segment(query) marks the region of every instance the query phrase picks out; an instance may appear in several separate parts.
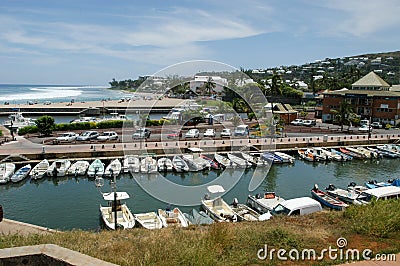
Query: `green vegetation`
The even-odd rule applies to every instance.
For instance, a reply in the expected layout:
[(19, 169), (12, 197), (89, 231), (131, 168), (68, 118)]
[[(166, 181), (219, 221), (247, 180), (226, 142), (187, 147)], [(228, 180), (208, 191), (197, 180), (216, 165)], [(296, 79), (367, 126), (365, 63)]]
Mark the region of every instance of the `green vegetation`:
[(356, 114), (353, 109), (351, 104), (347, 101), (345, 100), (340, 103), (339, 110), (336, 110), (332, 109), (331, 112), (334, 116), (334, 122), (338, 123), (341, 127), (341, 131), (343, 131), (343, 126), (346, 125), (350, 126), (351, 122), (355, 121), (356, 117), (357, 118)]
[(0, 136), (3, 136), (3, 133), (1, 129), (0, 132)]
[(39, 133), (45, 136), (50, 136), (54, 128), (55, 122), (54, 118), (50, 116), (45, 115), (38, 118), (35, 122)]
[[(347, 248), (362, 250), (368, 248), (375, 253), (398, 253), (400, 249), (400, 226), (398, 222), (400, 217), (399, 201), (381, 201), (366, 206), (352, 206), (343, 212), (336, 212), (326, 211), (305, 216), (289, 217), (275, 217), (269, 221), (262, 222), (220, 223), (209, 226), (191, 226), (187, 228), (168, 228), (157, 230), (134, 229), (123, 231), (117, 231), (87, 232), (78, 230), (44, 235), (3, 235), (0, 240), (0, 248), (52, 243), (107, 261), (121, 265), (252, 265), (260, 264), (277, 265), (310, 265), (316, 261), (279, 261), (275, 255), (275, 259), (271, 261), (267, 259), (263, 261), (257, 258), (257, 251), (267, 245), (269, 250), (274, 249), (313, 249), (318, 252), (329, 247), (337, 248), (336, 240), (341, 236), (347, 239)], [(324, 261), (317, 263), (325, 265), (337, 264), (341, 261), (330, 261), (326, 253)]]

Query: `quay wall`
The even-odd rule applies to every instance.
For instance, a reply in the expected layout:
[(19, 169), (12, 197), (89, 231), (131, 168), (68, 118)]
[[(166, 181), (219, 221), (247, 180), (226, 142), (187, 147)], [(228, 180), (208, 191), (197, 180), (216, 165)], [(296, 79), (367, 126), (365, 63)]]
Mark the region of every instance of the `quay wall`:
[(270, 139), (262, 138), (258, 139), (204, 140), (151, 142), (119, 143), (94, 143), (83, 145), (47, 145), (35, 150), (30, 149), (28, 150), (22, 149), (17, 152), (13, 151), (8, 153), (5, 149), (0, 155), (0, 159), (4, 159), (11, 154), (19, 154), (30, 160), (39, 161), (45, 158), (51, 160), (62, 158), (78, 159), (79, 158), (114, 158), (122, 157), (126, 154), (134, 154), (141, 155), (144, 153), (153, 153), (159, 156), (179, 154), (189, 152), (188, 148), (201, 148), (206, 153), (239, 151), (246, 147), (246, 151), (254, 152), (268, 150), (276, 150), (294, 152), (299, 148), (314, 147), (331, 147), (376, 145), (390, 143), (398, 143), (400, 140), (400, 134), (388, 134), (386, 135), (372, 135), (370, 139), (364, 135), (328, 136), (298, 137)]

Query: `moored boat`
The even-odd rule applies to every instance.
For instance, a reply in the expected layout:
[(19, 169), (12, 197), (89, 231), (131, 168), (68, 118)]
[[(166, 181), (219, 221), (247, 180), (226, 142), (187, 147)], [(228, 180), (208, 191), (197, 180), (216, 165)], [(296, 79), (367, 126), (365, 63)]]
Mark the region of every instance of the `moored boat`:
[(172, 160), (172, 164), (175, 171), (178, 172), (185, 172), (189, 171), (189, 167), (185, 161), (183, 160), (181, 156), (175, 155)]
[(95, 159), (90, 165), (88, 169), (87, 174), (90, 177), (99, 177), (103, 176), (105, 168), (104, 169), (104, 165), (100, 159)]
[(301, 158), (307, 161), (314, 162), (318, 161), (321, 159), (310, 149), (300, 149), (299, 148), (298, 153), (300, 157)]
[(345, 147), (341, 147), (340, 149), (339, 147), (340, 152), (341, 152), (350, 156), (357, 159), (363, 159), (366, 157), (358, 152), (355, 152)]
[(110, 164), (105, 168), (104, 175), (106, 177), (113, 177), (114, 175), (118, 177), (122, 169), (122, 165), (119, 159), (115, 159), (110, 162)]
[(162, 157), (157, 160), (158, 171), (172, 171), (173, 169), (172, 160), (166, 157)]
[(158, 209), (158, 215), (162, 221), (163, 227), (187, 227), (189, 224), (182, 212), (177, 208), (175, 208), (171, 210)]
[(214, 220), (203, 211), (197, 211), (196, 209), (192, 209), (190, 213), (184, 213), (185, 218), (189, 221), (190, 224), (199, 225), (203, 225), (210, 224), (214, 223)]
[(329, 195), (342, 201), (349, 204), (362, 205), (367, 203), (362, 201), (358, 199), (358, 197), (360, 193), (354, 190), (350, 189), (345, 190), (345, 189), (338, 188), (332, 184), (328, 184), (330, 185), (326, 188), (326, 191)]
[(276, 151), (273, 153), (283, 159), (282, 161), (286, 163), (293, 163), (295, 162), (295, 158), (292, 156), (288, 154), (281, 152)]
[(66, 159), (58, 159), (54, 161), (47, 170), (46, 173), (47, 176), (54, 177), (62, 177), (66, 175), (67, 171), (71, 165), (71, 164), (70, 160)]
[(277, 196), (275, 192), (266, 192), (263, 194), (249, 195), (247, 199), (247, 205), (249, 206), (258, 212), (262, 214), (266, 213), (272, 210), (277, 205), (285, 200), (284, 198)]
[(331, 196), (324, 192), (320, 190), (319, 189), (317, 184), (315, 184), (313, 190), (312, 188), (311, 193), (312, 197), (318, 201), (323, 205), (329, 208), (337, 210), (344, 210), (344, 208), (348, 207), (348, 205), (342, 201)]
[(35, 180), (43, 178), (47, 171), (50, 165), (47, 159), (43, 159), (43, 160), (33, 167), (29, 174), (30, 177)]
[(144, 228), (149, 229), (161, 229), (163, 226), (163, 224), (159, 216), (154, 212), (147, 212), (149, 213), (144, 213), (134, 214), (134, 216), (136, 220), (137, 223)]
[(371, 180), (365, 183), (365, 184), (368, 189), (376, 188), (381, 187), (387, 186), (391, 186), (391, 183), (387, 182), (379, 182), (376, 180)]
[(140, 168), (142, 173), (156, 173), (157, 171), (157, 160), (151, 156), (149, 155), (147, 156), (141, 160), (141, 168)]
[(233, 162), (229, 159), (217, 153), (214, 154), (214, 158), (221, 166), (222, 164), (224, 168), (234, 168), (238, 165), (237, 164)]
[(236, 214), (240, 222), (241, 221), (261, 221), (266, 220), (270, 217), (269, 216), (263, 215), (254, 210), (248, 206), (247, 205), (238, 203), (238, 200), (235, 198), (230, 206), (232, 209)]
[[(227, 203), (219, 196), (215, 198), (211, 198), (207, 193), (201, 201), (201, 205), (205, 212), (214, 220), (218, 222), (227, 222), (231, 221), (233, 222), (237, 221), (237, 215)], [(226, 192), (225, 191), (222, 186), (218, 185), (212, 185), (207, 187), (208, 191), (213, 194)]]
[(14, 173), (11, 177), (11, 181), (14, 183), (15, 183), (19, 182), (23, 180), (28, 176), (31, 169), (31, 164), (27, 164)]
[(15, 164), (13, 163), (1, 163), (0, 166), (0, 184), (4, 184), (10, 181), (11, 177), (14, 173), (15, 169)]
[(131, 212), (125, 203), (121, 203), (121, 201), (129, 198), (128, 193), (124, 192), (112, 192), (108, 193), (103, 193), (104, 200), (108, 201), (108, 206), (100, 206), (100, 214), (105, 225), (107, 229), (114, 230), (119, 228), (124, 229), (129, 229), (135, 227), (135, 219)]
[(231, 153), (227, 153), (227, 157), (228, 157), (230, 161), (234, 162), (237, 166), (238, 167), (242, 168), (246, 168), (251, 166), (251, 163), (250, 163), (244, 159), (241, 158)]
[(283, 163), (283, 159), (275, 154), (271, 152), (265, 152), (261, 155), (261, 159), (268, 162), (270, 164), (278, 164)]
[(205, 155), (201, 154), (200, 157), (208, 161), (208, 162), (210, 166), (210, 168), (215, 169), (217, 170), (221, 168), (218, 162), (217, 162), (211, 158)]
[(90, 164), (88, 161), (84, 160), (79, 160), (75, 162), (71, 165), (71, 166), (67, 171), (67, 175), (81, 176), (85, 175), (90, 165)]
[(132, 173), (136, 173), (140, 172), (140, 160), (138, 156), (139, 155), (125, 155), (123, 161), (123, 168), (122, 168), (124, 173), (128, 173), (128, 172)]

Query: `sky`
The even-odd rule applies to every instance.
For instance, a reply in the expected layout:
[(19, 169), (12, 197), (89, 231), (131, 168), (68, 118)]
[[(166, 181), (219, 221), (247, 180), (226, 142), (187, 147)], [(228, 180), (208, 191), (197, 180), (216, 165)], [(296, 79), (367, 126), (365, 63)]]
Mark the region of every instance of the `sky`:
[(259, 0), (239, 1), (235, 0), (203, 1), (180, 0), (176, 1), (94, 0), (0, 0), (0, 84), (60, 84), (105, 85), (114, 78), (118, 80), (133, 79), (143, 75), (151, 75), (168, 66), (189, 60), (212, 60), (238, 68), (253, 69), (302, 64), (328, 58), (335, 58), (370, 53), (400, 50), (400, 1), (394, 0)]

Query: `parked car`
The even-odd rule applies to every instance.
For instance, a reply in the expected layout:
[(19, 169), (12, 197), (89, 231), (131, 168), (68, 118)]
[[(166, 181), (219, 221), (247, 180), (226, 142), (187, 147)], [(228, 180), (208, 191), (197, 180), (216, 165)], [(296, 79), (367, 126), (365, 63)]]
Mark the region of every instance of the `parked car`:
[(132, 138), (135, 139), (146, 139), (150, 137), (151, 133), (150, 129), (144, 128), (138, 128), (134, 134), (133, 132)]
[(204, 137), (215, 137), (216, 134), (215, 129), (207, 129), (204, 134)]
[(316, 125), (316, 121), (314, 120), (303, 120), (302, 125), (305, 126), (311, 127)]
[(359, 130), (359, 131), (364, 133), (369, 132), (371, 132), (369, 131), (373, 128), (372, 127), (367, 125), (363, 125), (357, 129)]
[(182, 131), (180, 130), (175, 130), (173, 131), (167, 135), (167, 138), (170, 139), (176, 139), (182, 137)]
[(96, 131), (87, 131), (81, 134), (82, 135), (77, 136), (76, 140), (81, 141), (85, 141), (95, 139), (99, 136), (99, 133)]
[(382, 124), (379, 122), (373, 122), (371, 125), (372, 128), (378, 129), (383, 128)]
[(301, 119), (296, 119), (292, 121), (291, 120), (290, 124), (297, 126), (303, 125), (303, 120)]
[(240, 125), (236, 127), (234, 131), (234, 136), (248, 136), (249, 134), (249, 129), (248, 125)]
[(185, 138), (198, 138), (199, 136), (199, 130), (197, 129), (191, 129), (185, 133)]
[(65, 132), (67, 133), (63, 133), (58, 137), (56, 139), (57, 141), (64, 142), (68, 142), (75, 141), (77, 138), (78, 134), (77, 134), (73, 132)]
[(221, 137), (230, 137), (231, 135), (231, 130), (227, 128), (224, 128), (221, 132)]
[(105, 132), (101, 135), (96, 138), (101, 141), (112, 140), (117, 140), (118, 138), (118, 134), (116, 132), (112, 131), (109, 131)]

